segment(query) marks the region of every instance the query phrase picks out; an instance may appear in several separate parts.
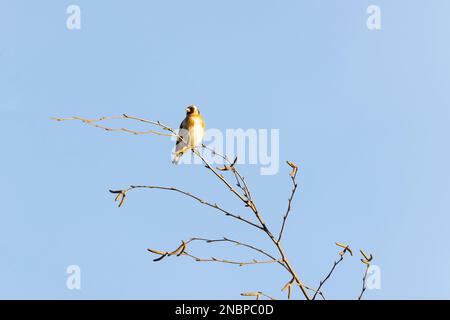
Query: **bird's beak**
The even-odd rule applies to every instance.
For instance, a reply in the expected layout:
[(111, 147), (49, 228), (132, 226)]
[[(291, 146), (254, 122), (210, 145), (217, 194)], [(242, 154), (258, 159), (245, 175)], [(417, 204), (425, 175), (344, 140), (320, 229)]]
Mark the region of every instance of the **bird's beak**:
[(188, 108), (186, 108), (186, 112), (189, 112), (191, 110)]

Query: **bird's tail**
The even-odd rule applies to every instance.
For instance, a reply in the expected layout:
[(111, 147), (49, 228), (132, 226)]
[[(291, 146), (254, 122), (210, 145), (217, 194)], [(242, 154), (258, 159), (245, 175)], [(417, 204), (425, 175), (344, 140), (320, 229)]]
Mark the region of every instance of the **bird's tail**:
[(176, 152), (174, 155), (172, 162), (174, 165), (178, 165), (181, 158), (183, 154), (183, 152)]

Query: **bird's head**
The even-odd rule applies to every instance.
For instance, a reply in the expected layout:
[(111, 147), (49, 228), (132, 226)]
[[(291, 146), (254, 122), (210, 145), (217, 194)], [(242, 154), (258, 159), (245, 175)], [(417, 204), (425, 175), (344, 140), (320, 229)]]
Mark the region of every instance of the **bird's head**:
[(194, 105), (191, 105), (187, 107), (186, 110), (187, 115), (195, 115), (200, 114), (200, 110)]

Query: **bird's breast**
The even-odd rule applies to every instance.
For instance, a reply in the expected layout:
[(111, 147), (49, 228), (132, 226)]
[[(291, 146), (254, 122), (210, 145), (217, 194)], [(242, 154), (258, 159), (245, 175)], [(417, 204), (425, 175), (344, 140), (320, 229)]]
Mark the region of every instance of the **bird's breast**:
[(204, 133), (204, 123), (203, 119), (199, 116), (193, 116), (188, 118), (188, 129), (190, 138), (189, 140), (191, 146), (195, 146), (199, 145), (202, 141), (202, 140)]

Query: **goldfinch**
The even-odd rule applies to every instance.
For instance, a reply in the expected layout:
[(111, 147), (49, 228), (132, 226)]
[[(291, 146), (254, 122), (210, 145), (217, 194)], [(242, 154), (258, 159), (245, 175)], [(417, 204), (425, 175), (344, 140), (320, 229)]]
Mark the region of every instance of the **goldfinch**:
[(205, 130), (205, 123), (202, 117), (198, 108), (194, 105), (191, 105), (186, 108), (186, 116), (180, 126), (178, 135), (183, 139), (178, 138), (176, 145), (174, 157), (172, 163), (174, 164), (178, 164), (183, 154), (187, 151), (194, 148), (202, 143), (203, 138)]

